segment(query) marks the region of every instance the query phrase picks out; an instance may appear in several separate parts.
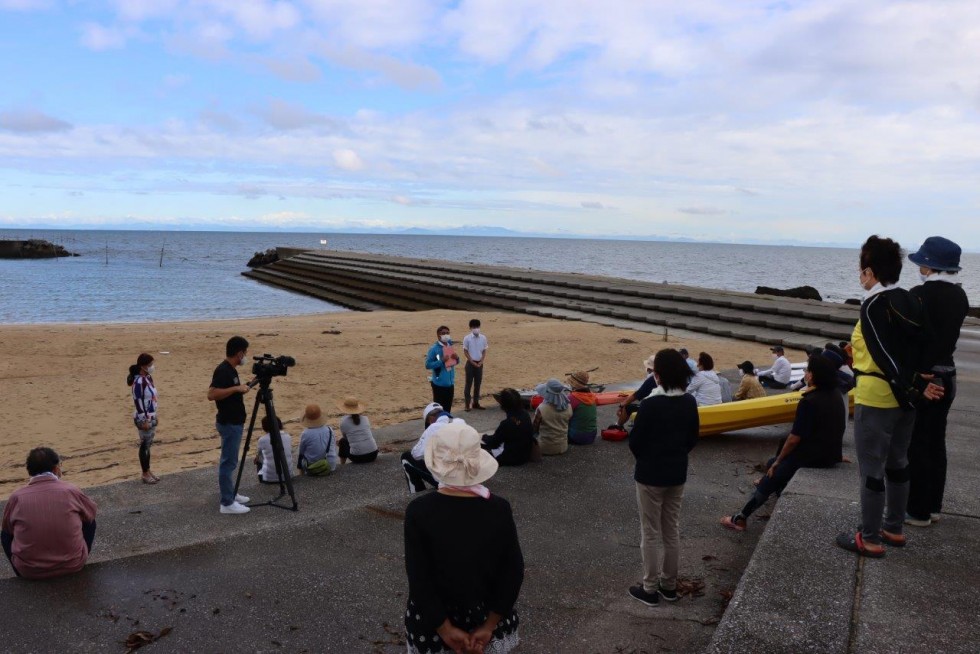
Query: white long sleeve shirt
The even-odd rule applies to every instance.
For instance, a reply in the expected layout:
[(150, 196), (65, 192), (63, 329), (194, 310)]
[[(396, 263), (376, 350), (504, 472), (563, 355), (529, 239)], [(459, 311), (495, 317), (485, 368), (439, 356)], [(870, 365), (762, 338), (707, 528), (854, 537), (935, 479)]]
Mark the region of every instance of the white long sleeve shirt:
[(787, 384), (791, 381), (792, 369), (791, 362), (784, 356), (778, 356), (774, 362), (772, 368), (758, 372), (759, 376), (767, 375), (771, 376), (774, 380), (783, 384)]

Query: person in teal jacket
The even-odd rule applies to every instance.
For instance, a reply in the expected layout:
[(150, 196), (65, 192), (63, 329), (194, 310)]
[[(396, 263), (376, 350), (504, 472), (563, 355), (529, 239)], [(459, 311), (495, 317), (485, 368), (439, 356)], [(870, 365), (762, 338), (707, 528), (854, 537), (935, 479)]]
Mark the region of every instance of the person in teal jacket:
[(445, 326), (439, 326), (437, 330), (437, 340), (429, 349), (426, 357), (425, 368), (431, 371), (430, 380), (433, 402), (440, 403), (446, 412), (451, 412), (454, 395), (455, 369), (460, 360), (454, 350), (449, 328)]

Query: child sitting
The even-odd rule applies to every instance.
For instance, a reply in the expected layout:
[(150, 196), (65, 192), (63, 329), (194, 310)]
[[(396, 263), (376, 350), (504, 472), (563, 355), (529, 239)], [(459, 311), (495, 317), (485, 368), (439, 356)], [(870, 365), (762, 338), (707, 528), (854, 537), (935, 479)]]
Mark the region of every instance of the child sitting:
[[(272, 424), (271, 417), (267, 415), (262, 419), (261, 424), (264, 434), (257, 442), (258, 451), (254, 459), (260, 483), (276, 484), (284, 480), (277, 474), (271, 439)], [(291, 477), (293, 473), (291, 466), (291, 436), (283, 430), (282, 422), (278, 420), (278, 425), (282, 442), (285, 459), (283, 463), (287, 469), (287, 474)]]

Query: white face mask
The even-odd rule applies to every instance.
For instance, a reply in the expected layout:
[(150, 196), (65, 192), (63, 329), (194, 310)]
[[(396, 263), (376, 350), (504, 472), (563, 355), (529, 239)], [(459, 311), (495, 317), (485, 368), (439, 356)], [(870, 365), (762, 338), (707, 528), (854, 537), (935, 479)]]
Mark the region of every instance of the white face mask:
[(441, 342), (444, 343), (448, 344), (450, 342), (451, 338), (450, 334), (444, 334), (439, 337)]
[(473, 328), (471, 331), (474, 336), (478, 336), (480, 333), (480, 328)]
[(147, 374), (153, 374), (153, 373), (155, 370), (155, 365), (150, 365), (146, 370)]
[(926, 282), (929, 279), (930, 275), (928, 274), (923, 273), (919, 272), (919, 277), (922, 282)]
[(239, 366), (245, 365), (247, 358), (247, 354), (243, 353), (240, 358), (238, 365)]

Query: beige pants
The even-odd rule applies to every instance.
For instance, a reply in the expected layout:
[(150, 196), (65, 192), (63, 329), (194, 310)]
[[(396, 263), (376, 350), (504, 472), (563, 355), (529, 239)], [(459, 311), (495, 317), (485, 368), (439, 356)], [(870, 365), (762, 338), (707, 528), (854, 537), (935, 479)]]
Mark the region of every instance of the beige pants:
[(643, 587), (646, 592), (655, 592), (660, 585), (666, 590), (676, 589), (679, 560), (679, 521), (684, 486), (658, 487), (636, 483), (637, 499), (640, 517), (641, 551), (644, 572)]

